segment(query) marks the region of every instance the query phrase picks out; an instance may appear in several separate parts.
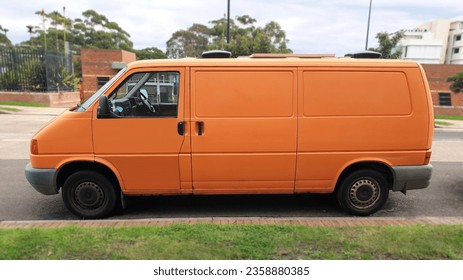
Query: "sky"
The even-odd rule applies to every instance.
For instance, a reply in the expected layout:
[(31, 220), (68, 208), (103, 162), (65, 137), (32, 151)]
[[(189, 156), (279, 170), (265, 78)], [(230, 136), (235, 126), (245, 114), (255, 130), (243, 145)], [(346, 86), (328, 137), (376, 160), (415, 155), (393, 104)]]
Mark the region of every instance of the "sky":
[[(136, 49), (155, 47), (165, 51), (166, 43), (175, 31), (188, 28), (194, 23), (208, 24), (209, 21), (222, 18), (227, 14), (227, 0), (105, 0), (18, 0), (12, 1), (0, 0), (0, 25), (8, 30), (7, 35), (14, 45), (29, 38), (26, 25), (41, 26), (41, 19), (35, 12), (43, 9), (48, 13), (54, 11), (62, 13), (64, 6), (66, 17), (73, 19), (82, 17), (82, 12), (91, 9), (106, 16), (109, 20), (117, 22), (123, 29), (129, 33)], [(370, 0), (231, 0), (231, 18), (242, 15), (249, 15), (257, 20), (257, 25), (262, 26), (272, 20), (278, 22), (286, 32), (290, 48), (296, 53), (330, 53), (342, 56), (346, 53), (359, 51), (365, 48)], [(463, 0), (372, 0), (372, 6), (368, 47), (374, 47), (378, 44), (374, 36), (379, 32), (393, 32), (403, 29), (412, 29), (423, 23), (437, 19), (463, 19)]]

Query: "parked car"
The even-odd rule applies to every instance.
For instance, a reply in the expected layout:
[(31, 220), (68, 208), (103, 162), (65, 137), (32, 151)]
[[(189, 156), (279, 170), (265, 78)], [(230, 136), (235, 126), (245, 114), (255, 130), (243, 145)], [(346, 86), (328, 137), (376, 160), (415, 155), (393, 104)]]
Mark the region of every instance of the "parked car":
[(131, 63), (79, 107), (65, 112), (38, 132), (31, 140), (31, 161), (26, 168), (26, 177), (35, 189), (46, 195), (61, 193), (66, 206), (75, 215), (86, 218), (104, 218), (121, 206), (121, 197), (141, 195), (335, 193), (341, 208), (354, 215), (369, 215), (381, 209), (388, 197), (389, 191), (405, 191), (428, 187), (432, 171), (430, 163), (433, 130), (433, 113), (431, 96), (424, 71), (418, 62), (376, 59), (295, 57), (280, 58), (260, 56), (244, 58), (213, 58), (139, 61)]

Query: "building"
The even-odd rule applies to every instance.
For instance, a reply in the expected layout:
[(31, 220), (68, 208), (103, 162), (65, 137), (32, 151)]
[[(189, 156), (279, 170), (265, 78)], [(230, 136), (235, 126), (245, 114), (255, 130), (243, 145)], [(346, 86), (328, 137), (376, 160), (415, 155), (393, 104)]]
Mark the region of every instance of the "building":
[(424, 70), (426, 74), (432, 96), (435, 115), (463, 115), (463, 93), (459, 93), (457, 94), (452, 92), (449, 87), (450, 83), (446, 82), (448, 77), (460, 72), (463, 72), (463, 65), (433, 64), (422, 64)]
[(448, 42), (446, 56), (446, 64), (463, 64), (463, 20), (455, 21), (450, 23)]
[(425, 23), (414, 29), (405, 30), (405, 36), (398, 44), (398, 48), (402, 50), (402, 59), (413, 60), (425, 64), (463, 64), (463, 18), (448, 20), (436, 20)]
[(81, 52), (82, 77), (81, 90), (81, 99), (86, 100), (92, 95), (121, 69), (129, 62), (135, 61), (136, 57), (134, 53), (122, 50), (92, 49), (82, 49)]
[(404, 38), (398, 43), (397, 48), (402, 51), (401, 59), (412, 60), (421, 63), (426, 73), (430, 87), (433, 100), (434, 109), (436, 115), (463, 115), (463, 94), (455, 94), (449, 88), (450, 83), (446, 82), (448, 77), (463, 71), (463, 17), (454, 19), (435, 20), (422, 24), (414, 29), (404, 30)]

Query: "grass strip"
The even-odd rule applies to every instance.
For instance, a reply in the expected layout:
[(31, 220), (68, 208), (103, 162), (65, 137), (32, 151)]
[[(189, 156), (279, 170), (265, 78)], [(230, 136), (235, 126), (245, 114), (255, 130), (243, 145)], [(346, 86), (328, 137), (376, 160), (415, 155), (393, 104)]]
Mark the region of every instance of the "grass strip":
[(0, 101), (0, 105), (18, 106), (33, 107), (48, 107), (47, 105), (38, 103), (29, 102), (25, 102), (7, 101)]
[(463, 116), (450, 116), (442, 115), (438, 115), (434, 117), (435, 119), (446, 120), (463, 120)]
[(448, 122), (442, 121), (435, 121), (435, 125), (446, 126), (450, 126), (454, 124)]
[(22, 110), (16, 108), (10, 107), (6, 107), (0, 106), (0, 110), (11, 112), (18, 112)]
[(0, 259), (6, 260), (41, 259), (85, 259), (110, 260), (123, 259), (131, 260), (150, 259), (271, 259), (326, 259), (330, 260), (361, 259), (408, 259), (412, 260), (431, 259), (463, 259), (463, 225), (374, 226), (354, 227), (311, 227), (280, 225), (251, 225), (175, 224), (170, 226), (160, 227), (139, 226), (133, 227), (113, 227), (91, 228), (71, 226), (60, 228), (0, 229)]

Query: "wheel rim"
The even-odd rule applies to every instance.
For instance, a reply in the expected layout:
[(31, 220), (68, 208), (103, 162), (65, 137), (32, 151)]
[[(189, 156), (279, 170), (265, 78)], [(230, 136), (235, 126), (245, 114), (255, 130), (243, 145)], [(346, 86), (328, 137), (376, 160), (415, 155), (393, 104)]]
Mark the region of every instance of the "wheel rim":
[(103, 189), (97, 184), (93, 182), (83, 182), (78, 185), (75, 190), (74, 195), (74, 200), (79, 207), (90, 210), (93, 209), (97, 209), (101, 207), (104, 203), (105, 195)]
[(359, 209), (364, 209), (372, 207), (380, 198), (380, 191), (379, 184), (375, 181), (371, 179), (360, 179), (353, 183), (350, 189), (349, 193), (349, 197), (351, 204), (355, 207)]

